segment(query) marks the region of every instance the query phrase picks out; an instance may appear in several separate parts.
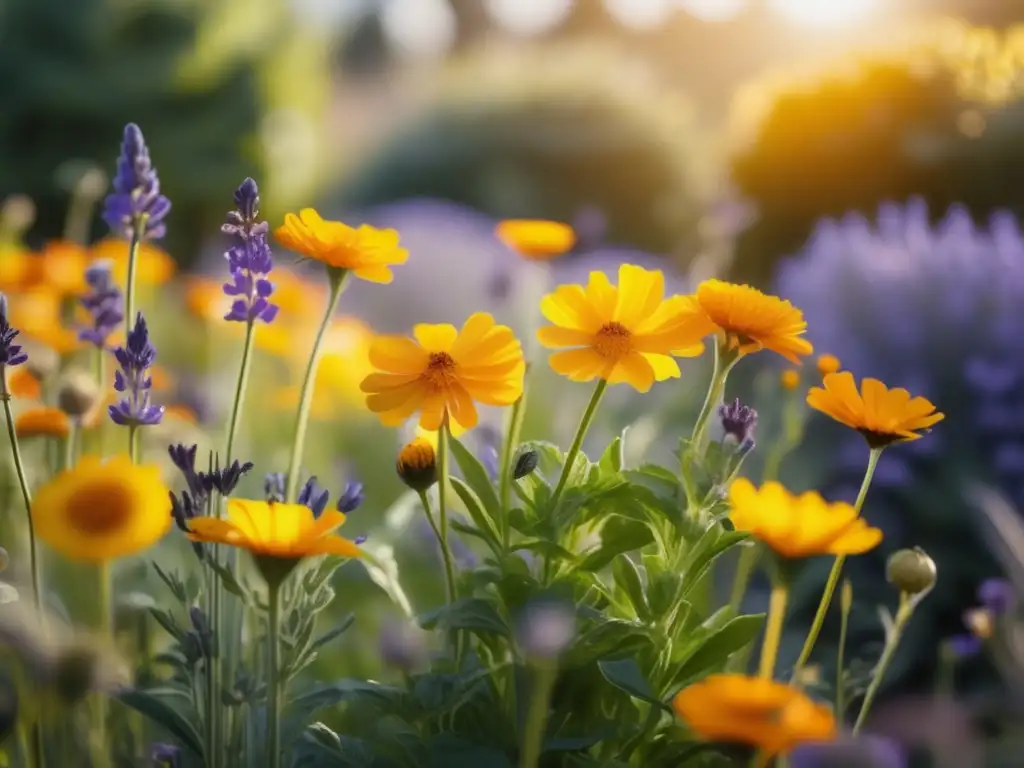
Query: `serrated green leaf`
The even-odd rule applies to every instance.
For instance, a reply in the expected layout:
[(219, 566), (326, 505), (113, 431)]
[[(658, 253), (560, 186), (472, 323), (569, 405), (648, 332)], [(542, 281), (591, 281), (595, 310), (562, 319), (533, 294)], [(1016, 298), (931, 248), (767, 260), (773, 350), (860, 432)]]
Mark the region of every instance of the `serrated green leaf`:
[(147, 610), (153, 618), (163, 627), (166, 632), (179, 641), (184, 637), (185, 630), (180, 627), (170, 612), (158, 607), (152, 607)]
[(578, 567), (587, 571), (596, 571), (605, 567), (621, 554), (642, 548), (653, 540), (653, 534), (647, 524), (624, 518), (617, 515), (610, 515), (601, 532), (601, 544), (586, 556)]
[(219, 579), (223, 587), (229, 592), (241, 598), (245, 598), (246, 594), (245, 590), (239, 582), (232, 571), (223, 565), (222, 565), (211, 560), (207, 562)]
[(420, 617), (420, 625), (425, 629), (442, 628), (446, 630), (454, 630), (458, 629), (509, 636), (509, 627), (493, 604), (481, 598), (461, 598), (450, 605), (439, 608)]
[(597, 663), (603, 677), (611, 684), (636, 698), (666, 710), (671, 711), (669, 707), (658, 698), (643, 674), (635, 660), (630, 658), (609, 660), (602, 660)]
[(199, 731), (192, 719), (182, 709), (190, 704), (188, 695), (178, 689), (162, 688), (146, 690), (130, 689), (117, 694), (118, 700), (140, 713), (172, 734), (182, 746), (198, 757), (204, 758), (204, 751), (202, 741)]
[(150, 562), (158, 576), (169, 589), (174, 597), (183, 605), (187, 604), (187, 598), (184, 584), (176, 573), (170, 573), (164, 570), (155, 562)]
[(617, 586), (625, 592), (638, 618), (646, 622), (652, 621), (651, 611), (648, 603), (644, 584), (636, 565), (626, 554), (614, 559), (612, 563), (614, 580)]
[(673, 678), (673, 686), (681, 686), (706, 675), (718, 671), (723, 668), (731, 655), (743, 649), (756, 638), (761, 631), (765, 620), (765, 614), (738, 616), (717, 630), (707, 635), (699, 645), (678, 668)]
[(450, 477), (450, 482), (477, 528), (477, 535), (496, 553), (500, 551), (498, 529), (490, 514), (485, 509), (484, 503), (475, 491), (468, 485), (457, 477)]

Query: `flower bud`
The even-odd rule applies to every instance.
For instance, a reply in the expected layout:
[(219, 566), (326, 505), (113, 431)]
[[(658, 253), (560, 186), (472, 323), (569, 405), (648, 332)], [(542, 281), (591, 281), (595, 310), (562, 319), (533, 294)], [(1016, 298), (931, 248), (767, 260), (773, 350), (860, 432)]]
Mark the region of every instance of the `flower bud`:
[(337, 503), (336, 508), (340, 513), (348, 514), (356, 510), (363, 502), (365, 497), (363, 484), (357, 481), (349, 481), (346, 485)]
[(519, 455), (516, 460), (513, 471), (513, 478), (517, 480), (527, 476), (536, 470), (539, 460), (538, 452), (534, 450), (527, 450)]
[(789, 369), (781, 373), (780, 381), (783, 388), (790, 391), (796, 390), (800, 384), (800, 374), (795, 370)]
[(401, 449), (396, 464), (397, 472), (404, 483), (410, 488), (419, 492), (425, 491), (437, 482), (438, 477), (435, 450), (429, 441), (424, 438), (416, 438)]
[(920, 547), (900, 550), (891, 555), (886, 565), (886, 577), (889, 582), (902, 592), (911, 595), (916, 595), (930, 590), (934, 585), (937, 578), (937, 571), (936, 564)]
[(836, 372), (840, 369), (841, 365), (840, 361), (836, 356), (829, 354), (822, 354), (817, 359), (816, 363), (819, 374), (823, 377), (828, 374)]
[(66, 649), (56, 658), (53, 671), (53, 683), (56, 693), (68, 704), (77, 703), (95, 688), (97, 677), (97, 668), (100, 662), (97, 653), (91, 648), (84, 646), (73, 646)]
[(41, 344), (26, 344), (26, 352), (29, 356), (25, 367), (31, 375), (39, 381), (43, 381), (58, 370), (60, 363), (60, 356), (51, 348)]
[(72, 370), (62, 377), (58, 391), (58, 406), (72, 418), (81, 418), (92, 412), (99, 400), (100, 395), (98, 387), (93, 377), (81, 370)]
[(749, 443), (750, 447), (747, 452), (753, 448), (754, 434), (758, 419), (758, 414), (753, 408), (743, 405), (737, 397), (732, 404), (721, 404), (718, 409), (718, 415), (721, 426), (726, 437), (734, 439), (737, 444), (742, 445)]

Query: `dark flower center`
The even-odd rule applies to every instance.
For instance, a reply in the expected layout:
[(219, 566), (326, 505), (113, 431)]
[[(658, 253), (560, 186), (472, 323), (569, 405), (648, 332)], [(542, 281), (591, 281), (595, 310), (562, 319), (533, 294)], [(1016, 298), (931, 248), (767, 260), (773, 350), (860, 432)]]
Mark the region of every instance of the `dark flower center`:
[(596, 352), (602, 357), (612, 360), (617, 360), (626, 355), (631, 350), (631, 331), (618, 322), (610, 322), (603, 325), (596, 334), (593, 345)]
[(124, 527), (131, 517), (133, 508), (133, 494), (117, 479), (101, 481), (81, 488), (70, 497), (67, 503), (66, 516), (67, 522), (77, 531), (88, 536), (101, 536), (112, 533)]

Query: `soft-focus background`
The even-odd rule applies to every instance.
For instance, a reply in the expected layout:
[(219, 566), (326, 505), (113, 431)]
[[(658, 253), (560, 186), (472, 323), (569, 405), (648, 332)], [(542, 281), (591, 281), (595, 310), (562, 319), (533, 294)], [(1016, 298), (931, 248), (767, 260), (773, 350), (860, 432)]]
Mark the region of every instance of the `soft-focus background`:
[[(939, 671), (942, 640), (965, 632), (961, 618), (980, 582), (1003, 569), (964, 493), (973, 481), (987, 482), (1024, 505), (1024, 199), (1024, 25), (1021, 0), (74, 0), (1, 0), (0, 13), (0, 287), (10, 295), (15, 322), (39, 342), (59, 347), (53, 328), (60, 297), (21, 280), (18, 255), (64, 238), (93, 244), (108, 234), (92, 206), (105, 192), (125, 122), (140, 124), (172, 206), (167, 235), (141, 275), (140, 306), (149, 314), (160, 352), (162, 396), (178, 415), (147, 435), (147, 455), (160, 459), (172, 439), (217, 449), (242, 341), (221, 321), (224, 272), (219, 228), (236, 186), (248, 174), (259, 180), (264, 215), (276, 226), (288, 210), (314, 204), (325, 217), (396, 227), (412, 256), (389, 287), (358, 284), (344, 296), (319, 379), (307, 466), (334, 495), (354, 476), (366, 482), (367, 500), (349, 523), (405, 574), (436, 573), (436, 554), (393, 473), (394, 451), (410, 435), (380, 428), (362, 409), (358, 388), (371, 332), (404, 332), (415, 322), (460, 322), (473, 310), (488, 309), (530, 339), (540, 294), (549, 283), (584, 280), (589, 269), (613, 270), (624, 260), (663, 267), (678, 292), (711, 274), (750, 283), (790, 298), (805, 311), (817, 351), (835, 354), (859, 376), (873, 375), (931, 398), (949, 417), (926, 439), (886, 452), (865, 512), (888, 536), (882, 549), (853, 563), (855, 652), (872, 660), (883, 635), (874, 606), (892, 600), (883, 576), (885, 556), (897, 547), (922, 544), (939, 564), (939, 586), (917, 614), (889, 678), (886, 721), (910, 738), (961, 749), (967, 766), (981, 737), (1013, 738), (1003, 720), (1021, 707), (983, 656), (958, 660), (952, 680), (961, 704), (936, 712), (903, 702), (950, 680)], [(323, 278), (279, 250), (275, 275), (282, 317), (256, 337), (259, 354), (241, 453), (258, 464), (247, 491), (261, 495), (262, 472), (281, 471), (301, 372), (324, 295)], [(593, 442), (631, 423), (633, 458), (666, 459), (699, 406), (708, 371), (698, 362), (645, 398), (616, 391)], [(781, 467), (787, 484), (852, 499), (867, 456), (857, 437), (809, 415), (807, 441)], [(340, 673), (383, 675), (380, 647), (394, 651), (393, 606), (354, 566), (337, 602), (359, 616)], [(506, 217), (544, 217), (572, 223), (580, 236), (576, 252), (546, 265), (521, 261), (493, 238), (494, 221)], [(525, 436), (566, 440), (590, 391), (551, 377), (534, 349), (537, 379)], [(738, 371), (733, 390), (763, 412), (757, 459), (778, 435), (779, 371), (770, 361), (750, 359)], [(826, 564), (810, 564), (791, 621), (790, 662), (815, 604)], [(417, 608), (433, 605), (440, 593), (432, 580), (402, 577)], [(123, 584), (162, 599), (142, 562), (122, 568)], [(486, 428), (472, 438), (478, 451), (493, 450)]]

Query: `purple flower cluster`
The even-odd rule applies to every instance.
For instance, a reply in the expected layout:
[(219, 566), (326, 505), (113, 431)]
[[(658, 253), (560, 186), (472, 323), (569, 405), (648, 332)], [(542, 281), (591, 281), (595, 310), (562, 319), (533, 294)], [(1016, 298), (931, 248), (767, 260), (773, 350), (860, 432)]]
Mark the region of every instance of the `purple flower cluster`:
[(161, 194), (159, 179), (151, 161), (147, 145), (139, 127), (132, 122), (125, 126), (122, 148), (113, 182), (114, 191), (105, 199), (103, 217), (112, 230), (131, 240), (139, 227), (139, 239), (160, 239), (167, 233), (164, 220), (171, 207), (169, 199)]
[(150, 340), (148, 328), (142, 314), (138, 312), (134, 328), (128, 333), (125, 346), (119, 347), (113, 352), (120, 368), (115, 374), (114, 389), (123, 395), (122, 400), (108, 408), (111, 419), (117, 424), (123, 426), (151, 426), (161, 423), (164, 411), (164, 406), (150, 404), (150, 392), (152, 381), (149, 370), (155, 361), (157, 351)]
[(233, 195), (237, 209), (228, 213), (228, 222), (222, 225), (222, 231), (236, 240), (225, 254), (232, 279), (222, 287), (227, 296), (235, 297), (230, 310), (224, 319), (228, 321), (252, 323), (258, 319), (270, 324), (277, 315), (278, 307), (269, 302), (274, 287), (267, 277), (273, 266), (271, 250), (267, 242), (268, 224), (258, 220), (259, 195), (257, 185), (253, 179), (247, 177)]
[(725, 436), (733, 439), (746, 451), (752, 450), (754, 445), (754, 433), (758, 420), (758, 414), (752, 407), (741, 404), (738, 398), (729, 404), (721, 404), (718, 409), (719, 420)]
[(90, 291), (80, 299), (82, 306), (88, 311), (92, 325), (79, 331), (79, 339), (104, 349), (109, 336), (123, 320), (123, 298), (121, 292), (112, 279), (111, 263), (101, 260), (89, 266), (84, 274)]
[(6, 296), (0, 294), (0, 370), (6, 366), (17, 366), (27, 361), (28, 357), (22, 350), (21, 346), (13, 342), (20, 332), (10, 326), (8, 319), (8, 306)]
[[(315, 518), (319, 518), (328, 506), (330, 495), (329, 490), (319, 484), (316, 476), (311, 476), (299, 492), (297, 503), (306, 506), (312, 511)], [(346, 514), (353, 512), (363, 503), (365, 497), (363, 484), (350, 479), (346, 484), (335, 506), (337, 511)], [(282, 503), (284, 499), (287, 478), (284, 472), (267, 473), (264, 482), (265, 499), (269, 502)]]

